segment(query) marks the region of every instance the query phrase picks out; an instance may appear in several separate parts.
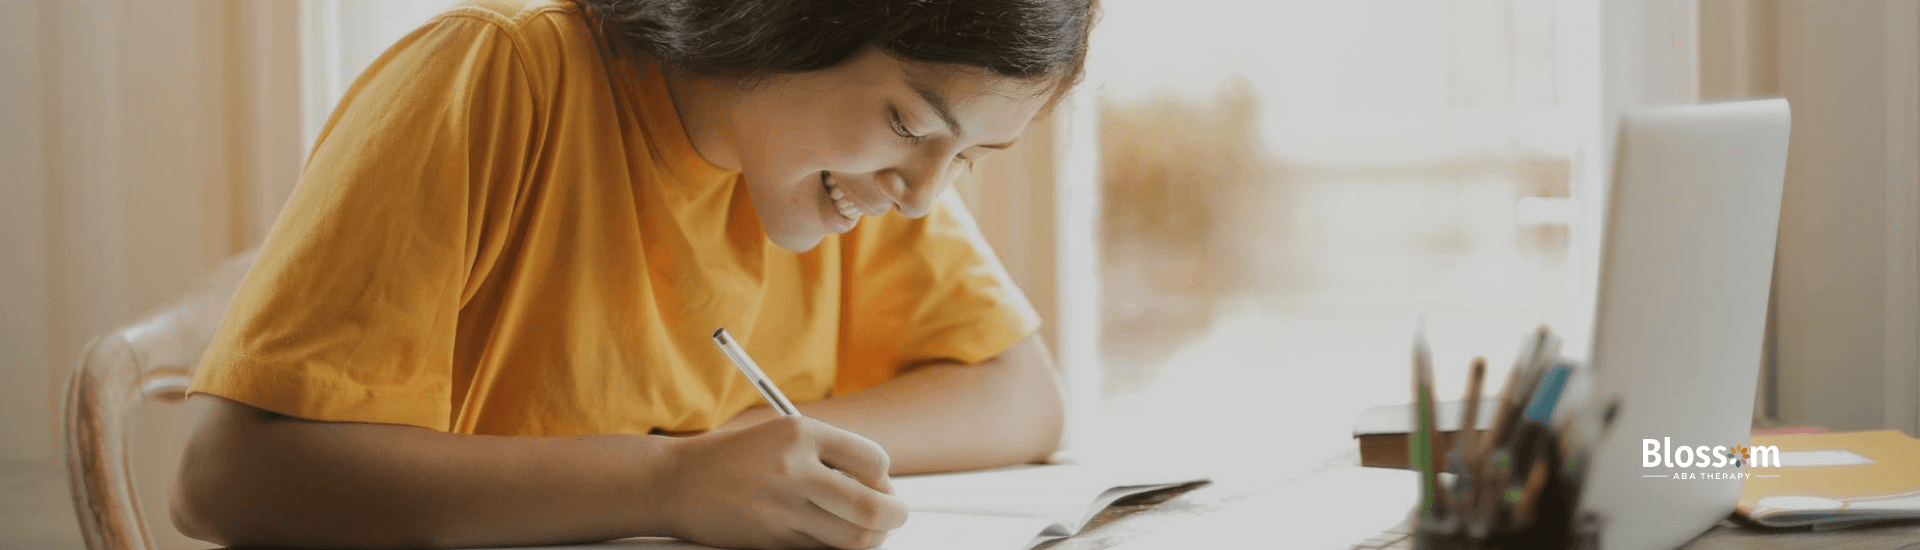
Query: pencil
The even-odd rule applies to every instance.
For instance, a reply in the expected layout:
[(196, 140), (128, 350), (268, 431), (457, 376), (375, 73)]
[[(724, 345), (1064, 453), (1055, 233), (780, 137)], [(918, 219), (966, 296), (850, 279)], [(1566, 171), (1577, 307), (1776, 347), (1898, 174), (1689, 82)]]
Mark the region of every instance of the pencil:
[(1522, 340), (1522, 346), (1496, 400), (1495, 415), (1488, 430), (1477, 434), (1477, 447), (1470, 461), (1478, 466), (1481, 475), (1469, 481), (1473, 484), (1471, 532), (1483, 537), (1498, 527), (1502, 488), (1512, 474), (1511, 454), (1500, 446), (1519, 419), (1524, 402), (1532, 393), (1529, 371), (1540, 355), (1547, 352), (1552, 337), (1548, 326), (1542, 325)]
[(1523, 491), (1515, 504), (1513, 517), (1515, 528), (1524, 529), (1531, 521), (1536, 513), (1536, 508), (1548, 476), (1546, 461), (1537, 457), (1531, 465)]
[(1537, 383), (1533, 371), (1542, 356), (1551, 356), (1557, 349), (1549, 351), (1554, 346), (1550, 329), (1542, 324), (1530, 338), (1523, 340), (1523, 350), (1516, 356), (1514, 368), (1510, 372), (1501, 393), (1495, 416), (1489, 429), (1479, 440), (1481, 458), (1485, 460), (1520, 419), (1524, 405), (1533, 393), (1533, 386)]
[[(1464, 454), (1473, 450), (1477, 430), (1478, 403), (1482, 390), (1486, 367), (1485, 357), (1475, 357), (1470, 367), (1469, 379), (1464, 403), (1465, 409), (1462, 425), (1454, 437), (1451, 449)], [(1472, 469), (1470, 461), (1467, 468)]]
[(1414, 382), (1414, 398), (1416, 402), (1417, 429), (1411, 450), (1421, 475), (1421, 500), (1423, 519), (1436, 520), (1445, 514), (1446, 504), (1439, 482), (1437, 464), (1440, 460), (1439, 450), (1434, 440), (1435, 434), (1433, 392), (1433, 376), (1423, 320), (1416, 314), (1414, 321), (1414, 346), (1412, 360)]
[(1485, 473), (1480, 479), (1474, 480), (1475, 508), (1470, 514), (1468, 529), (1470, 536), (1477, 538), (1484, 538), (1499, 528), (1502, 499), (1503, 495), (1497, 494), (1512, 474), (1511, 458), (1505, 449), (1495, 449), (1487, 458), (1487, 463), (1482, 466)]
[(1464, 405), (1466, 409), (1461, 427), (1453, 436), (1448, 455), (1450, 460), (1459, 461), (1460, 477), (1456, 478), (1449, 494), (1449, 502), (1462, 514), (1472, 515), (1478, 511), (1477, 499), (1479, 494), (1475, 489), (1483, 476), (1484, 464), (1476, 455), (1475, 439), (1478, 434), (1477, 426), (1479, 402), (1485, 375), (1486, 363), (1484, 357), (1476, 357), (1470, 367), (1469, 380)]

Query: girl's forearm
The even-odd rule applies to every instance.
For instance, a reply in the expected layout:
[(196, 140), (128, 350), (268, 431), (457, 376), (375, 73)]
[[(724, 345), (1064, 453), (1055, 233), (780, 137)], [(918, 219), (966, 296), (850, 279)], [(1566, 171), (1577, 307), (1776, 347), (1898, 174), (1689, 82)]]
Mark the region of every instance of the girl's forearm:
[[(873, 439), (888, 451), (892, 474), (941, 472), (1035, 462), (1043, 460), (1057, 449), (1064, 428), (1065, 400), (1059, 376), (1042, 341), (1035, 335), (1015, 344), (1000, 356), (977, 365), (935, 364), (913, 369), (884, 383), (856, 393), (800, 405), (801, 413)], [(771, 418), (776, 413), (765, 407), (755, 407), (727, 422), (721, 429), (733, 429)]]
[(484, 546), (585, 542), (665, 533), (670, 529), (656, 506), (659, 475), (667, 467), (669, 438), (649, 436), (517, 437), (446, 434), (409, 426), (316, 422), (274, 415), (248, 405), (202, 395), (194, 400), (214, 409), (188, 446), (172, 506), (174, 521), (184, 534), (219, 544), (370, 548)]

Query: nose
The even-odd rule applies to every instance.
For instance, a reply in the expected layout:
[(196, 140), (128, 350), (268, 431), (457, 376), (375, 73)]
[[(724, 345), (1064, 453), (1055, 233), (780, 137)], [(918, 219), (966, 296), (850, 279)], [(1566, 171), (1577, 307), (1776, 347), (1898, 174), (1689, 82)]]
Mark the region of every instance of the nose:
[(937, 197), (950, 183), (955, 171), (948, 169), (953, 164), (942, 159), (923, 157), (922, 161), (882, 174), (903, 216), (916, 219), (923, 217), (930, 211)]

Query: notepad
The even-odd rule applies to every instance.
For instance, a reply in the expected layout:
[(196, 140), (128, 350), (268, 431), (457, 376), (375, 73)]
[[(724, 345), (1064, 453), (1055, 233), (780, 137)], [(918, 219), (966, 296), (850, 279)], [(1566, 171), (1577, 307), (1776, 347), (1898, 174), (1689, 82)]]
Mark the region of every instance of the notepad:
[(1920, 442), (1894, 429), (1861, 432), (1753, 435), (1750, 446), (1778, 446), (1781, 467), (1749, 467), (1737, 509), (1740, 514), (1761, 525), (1777, 527), (1813, 526), (1819, 528), (1834, 528), (1889, 520), (1920, 519)]
[[(1045, 542), (1077, 534), (1100, 510), (1125, 497), (1206, 481), (1200, 476), (1127, 467), (1078, 464), (1060, 465), (1034, 465), (945, 474), (893, 477), (894, 493), (907, 503), (910, 513), (906, 524), (891, 533), (881, 550), (1027, 550)], [(584, 545), (540, 547), (550, 549), (629, 550), (693, 550), (710, 548), (671, 539), (639, 538)]]

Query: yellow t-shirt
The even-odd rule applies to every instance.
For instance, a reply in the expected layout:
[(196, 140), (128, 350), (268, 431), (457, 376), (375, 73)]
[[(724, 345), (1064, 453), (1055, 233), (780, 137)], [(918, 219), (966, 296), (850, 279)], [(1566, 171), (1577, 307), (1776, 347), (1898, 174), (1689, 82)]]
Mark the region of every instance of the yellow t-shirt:
[(655, 60), (634, 48), (596, 39), (578, 8), (563, 0), (488, 0), (455, 7), (399, 41), (356, 81), (332, 116), (197, 373), (192, 388), (298, 418), (402, 424), (458, 433), (553, 435), (702, 431), (715, 426), (762, 399), (709, 339), (716, 327), (726, 327), (792, 399), (803, 402), (860, 390), (922, 361), (948, 360), (971, 364), (991, 358), (1037, 329), (1038, 317), (990, 252), (963, 206), (949, 192), (925, 218), (876, 217), (802, 255), (784, 251), (766, 239), (739, 173), (712, 166), (697, 155), (678, 118)]

